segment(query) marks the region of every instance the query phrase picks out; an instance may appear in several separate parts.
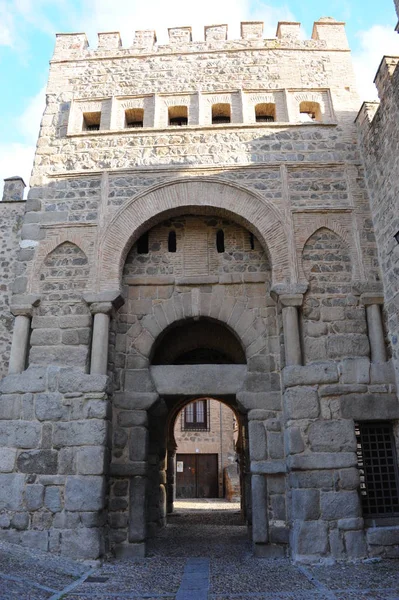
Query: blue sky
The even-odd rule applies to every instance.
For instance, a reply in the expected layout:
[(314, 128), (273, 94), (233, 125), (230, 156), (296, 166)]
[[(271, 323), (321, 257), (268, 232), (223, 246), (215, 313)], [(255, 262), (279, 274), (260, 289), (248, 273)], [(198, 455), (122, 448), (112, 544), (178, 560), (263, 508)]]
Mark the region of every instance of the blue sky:
[(168, 26), (192, 25), (194, 39), (202, 39), (204, 24), (229, 23), (229, 38), (238, 37), (240, 20), (263, 20), (265, 24), (265, 37), (274, 37), (278, 20), (301, 21), (305, 37), (310, 37), (314, 20), (322, 16), (332, 16), (347, 23), (347, 33), (352, 51), (361, 99), (374, 99), (376, 94), (372, 82), (383, 54), (399, 54), (399, 35), (393, 31), (397, 21), (393, 0), (383, 0), (379, 3), (369, 0), (317, 0), (290, 0), (286, 2), (255, 0), (204, 0), (197, 2), (190, 0), (63, 0), (0, 0), (0, 179), (20, 173), (28, 182), (44, 100), (44, 89), (48, 73), (48, 62), (52, 55), (55, 32), (85, 31), (92, 46), (96, 47), (96, 35), (98, 31), (120, 30), (124, 46), (130, 46), (135, 28), (155, 28), (160, 42), (166, 41)]

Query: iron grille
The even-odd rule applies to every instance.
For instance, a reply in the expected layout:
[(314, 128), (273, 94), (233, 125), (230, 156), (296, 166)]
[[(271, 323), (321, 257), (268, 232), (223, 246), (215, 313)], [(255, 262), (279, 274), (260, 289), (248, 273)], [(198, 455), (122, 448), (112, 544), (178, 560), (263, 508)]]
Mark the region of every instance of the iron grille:
[(384, 422), (355, 423), (355, 430), (357, 441), (357, 457), (360, 474), (360, 491), (363, 508), (364, 517), (399, 516), (399, 485), (397, 457), (391, 423)]
[[(204, 402), (204, 419), (202, 422), (198, 422), (197, 417), (195, 416), (193, 422), (189, 422), (187, 419), (187, 409), (190, 405), (186, 406), (181, 412), (181, 431), (195, 431), (199, 432), (210, 431), (210, 402), (206, 401), (197, 401), (191, 403), (191, 406), (195, 405), (198, 402)], [(194, 416), (197, 413), (195, 411)]]
[(274, 116), (268, 115), (263, 115), (261, 116), (256, 116), (256, 122), (273, 122), (275, 121)]
[(212, 119), (212, 124), (221, 124), (230, 123), (231, 121), (230, 117), (226, 116), (213, 116)]
[(98, 124), (90, 124), (86, 126), (86, 130), (89, 131), (99, 131), (100, 129), (100, 125)]
[(129, 121), (126, 123), (126, 127), (129, 128), (143, 128), (143, 121)]

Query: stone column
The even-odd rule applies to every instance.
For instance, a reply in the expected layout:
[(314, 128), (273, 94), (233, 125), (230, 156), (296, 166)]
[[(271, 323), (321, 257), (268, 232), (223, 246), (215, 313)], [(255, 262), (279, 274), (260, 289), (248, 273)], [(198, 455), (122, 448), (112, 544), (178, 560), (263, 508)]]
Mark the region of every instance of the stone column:
[(94, 316), (92, 342), (91, 361), (90, 374), (107, 374), (108, 350), (110, 314), (113, 306), (111, 302), (95, 302), (90, 305), (91, 312)]
[(371, 353), (371, 362), (386, 362), (386, 349), (385, 344), (381, 310), (381, 306), (383, 303), (383, 297), (379, 295), (369, 294), (362, 294), (361, 299), (366, 308), (368, 331)]
[(285, 351), (286, 366), (298, 365), (302, 365), (302, 353), (300, 341), (298, 307), (302, 306), (303, 298), (303, 294), (286, 294), (278, 296), (282, 307)]
[(176, 452), (177, 448), (176, 444), (168, 446), (167, 457), (167, 514), (173, 513), (174, 509), (174, 503), (176, 495), (176, 488), (175, 484), (176, 474)]
[(262, 557), (267, 553), (267, 548), (263, 547), (269, 542), (268, 528), (267, 507), (267, 484), (265, 475), (252, 474), (251, 480), (252, 504), (252, 536), (254, 547), (254, 552), (255, 556)]
[(16, 317), (15, 319), (9, 364), (9, 374), (17, 374), (25, 371), (28, 352), (29, 340), (33, 308), (39, 304), (39, 298), (32, 296), (19, 297), (17, 302), (11, 304), (10, 311)]

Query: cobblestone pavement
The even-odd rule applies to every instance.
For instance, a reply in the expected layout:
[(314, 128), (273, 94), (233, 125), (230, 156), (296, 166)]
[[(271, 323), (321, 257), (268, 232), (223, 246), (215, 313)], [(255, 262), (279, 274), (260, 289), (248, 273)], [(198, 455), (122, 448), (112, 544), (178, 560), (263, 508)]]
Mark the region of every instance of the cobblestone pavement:
[(205, 503), (186, 502), (176, 505), (176, 513), (169, 518), (170, 525), (149, 543), (148, 558), (137, 560), (109, 560), (101, 566), (93, 566), (8, 544), (0, 544), (0, 600), (153, 600), (157, 599), (186, 600), (399, 600), (399, 565), (397, 561), (363, 562), (352, 564), (307, 566), (293, 565), (287, 560), (266, 560), (253, 558), (245, 527), (242, 523), (237, 505), (227, 506), (219, 502), (207, 503), (208, 510), (204, 510)]

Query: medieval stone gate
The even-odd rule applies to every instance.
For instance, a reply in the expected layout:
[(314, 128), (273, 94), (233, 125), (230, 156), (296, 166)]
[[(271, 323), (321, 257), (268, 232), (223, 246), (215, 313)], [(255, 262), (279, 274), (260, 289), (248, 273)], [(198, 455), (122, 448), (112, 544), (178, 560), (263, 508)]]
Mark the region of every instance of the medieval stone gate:
[[(173, 446), (167, 430), (179, 405), (196, 396), (210, 395), (228, 402), (241, 416), (243, 428), (244, 498), (255, 554), (313, 560), (320, 557), (355, 558), (391, 552), (397, 541), (396, 504), (383, 504), (379, 518), (361, 500), (359, 446), (362, 428), (377, 423), (388, 430), (389, 450), (394, 457), (399, 409), (381, 307), (383, 299), (376, 248), (353, 123), (357, 101), (343, 24), (328, 18), (316, 22), (312, 40), (300, 40), (298, 24), (280, 23), (277, 40), (262, 40), (261, 23), (243, 23), (240, 43), (227, 41), (224, 26), (207, 28), (205, 45), (194, 44), (185, 28), (174, 30), (169, 47), (155, 47), (152, 32), (139, 32), (134, 46), (125, 52), (116, 34), (101, 34), (98, 50), (90, 54), (83, 34), (58, 36), (30, 190), (19, 241), (10, 223), (10, 239), (15, 240), (15, 274), (10, 307), (14, 320), (12, 344), (5, 333), (3, 347), (9, 372), (0, 384), (3, 419), (0, 424), (2, 538), (81, 558), (98, 558), (110, 549), (121, 555), (143, 556), (147, 537), (164, 523), (173, 493)], [(208, 54), (225, 67), (209, 74), (204, 59)], [(207, 91), (197, 91), (202, 78), (209, 78)], [(167, 65), (176, 73), (176, 82), (164, 73)], [(6, 194), (22, 183), (10, 179)], [(395, 496), (395, 470), (388, 493)], [(217, 73), (231, 73), (226, 83)], [(159, 86), (153, 89), (155, 68)]]

